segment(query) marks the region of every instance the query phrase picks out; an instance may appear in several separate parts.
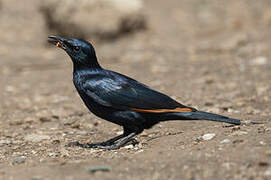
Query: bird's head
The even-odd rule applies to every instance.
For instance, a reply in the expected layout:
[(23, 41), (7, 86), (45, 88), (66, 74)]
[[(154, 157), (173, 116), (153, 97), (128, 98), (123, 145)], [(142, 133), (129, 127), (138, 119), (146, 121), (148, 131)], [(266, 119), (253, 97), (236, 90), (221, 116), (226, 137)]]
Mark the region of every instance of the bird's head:
[(61, 37), (55, 36), (50, 36), (47, 38), (49, 38), (48, 42), (55, 45), (60, 48), (66, 51), (67, 54), (69, 55), (73, 62), (75, 66), (79, 66), (92, 67), (98, 66), (99, 67), (96, 56), (94, 48), (91, 43), (88, 42), (84, 40), (75, 38), (67, 39)]

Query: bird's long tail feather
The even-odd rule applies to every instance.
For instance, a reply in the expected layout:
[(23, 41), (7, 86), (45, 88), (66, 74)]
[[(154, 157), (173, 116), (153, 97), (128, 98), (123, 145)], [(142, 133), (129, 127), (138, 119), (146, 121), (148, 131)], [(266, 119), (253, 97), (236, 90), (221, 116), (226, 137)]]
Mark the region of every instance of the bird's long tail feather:
[(194, 111), (196, 112), (181, 113), (181, 116), (185, 117), (189, 119), (201, 120), (199, 119), (206, 120), (215, 121), (228, 123), (233, 124), (240, 125), (241, 123), (241, 121), (237, 119), (233, 119), (228, 117), (216, 114), (206, 112), (202, 111)]

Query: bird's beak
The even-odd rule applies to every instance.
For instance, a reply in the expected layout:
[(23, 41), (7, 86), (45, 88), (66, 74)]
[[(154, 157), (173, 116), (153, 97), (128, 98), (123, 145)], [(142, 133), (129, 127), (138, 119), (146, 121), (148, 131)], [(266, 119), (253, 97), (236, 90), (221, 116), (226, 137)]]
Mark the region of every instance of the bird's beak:
[(66, 49), (66, 45), (64, 43), (65, 39), (61, 37), (55, 36), (49, 36), (48, 39), (49, 37), (48, 42), (50, 43), (57, 46), (58, 47), (59, 47), (65, 50)]

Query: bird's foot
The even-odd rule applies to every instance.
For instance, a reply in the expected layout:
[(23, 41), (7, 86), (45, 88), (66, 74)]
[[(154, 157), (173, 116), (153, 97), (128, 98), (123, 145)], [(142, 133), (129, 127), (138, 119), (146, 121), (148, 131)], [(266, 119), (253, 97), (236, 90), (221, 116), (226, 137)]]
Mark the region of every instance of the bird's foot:
[(112, 150), (119, 149), (120, 147), (117, 143), (110, 145), (106, 145), (102, 143), (86, 143), (81, 147), (86, 148), (101, 149), (108, 150)]
[(138, 140), (137, 142), (134, 138), (131, 137), (135, 136), (135, 133), (128, 134), (130, 135), (120, 138), (119, 139), (117, 142), (116, 138), (111, 139), (107, 141), (99, 143), (81, 143), (77, 141), (76, 142), (72, 142), (67, 145), (69, 147), (74, 146), (78, 146), (83, 148), (87, 148), (102, 149), (111, 150), (118, 149), (123, 146), (129, 144), (135, 145), (138, 144)]
[(125, 145), (129, 145), (132, 144), (133, 146), (139, 143), (136, 139), (133, 138), (131, 139), (127, 142), (123, 144), (122, 141), (114, 143), (115, 142), (109, 142), (107, 141), (99, 143), (81, 143), (77, 141), (75, 142), (70, 142), (67, 146), (69, 147), (76, 146), (84, 148), (102, 149), (109, 150), (119, 149), (119, 148)]
[(69, 147), (76, 146), (84, 148), (102, 149), (111, 150), (120, 148), (115, 145), (117, 144), (108, 144), (103, 142), (101, 143), (81, 143), (77, 141), (76, 142), (72, 142), (67, 145)]

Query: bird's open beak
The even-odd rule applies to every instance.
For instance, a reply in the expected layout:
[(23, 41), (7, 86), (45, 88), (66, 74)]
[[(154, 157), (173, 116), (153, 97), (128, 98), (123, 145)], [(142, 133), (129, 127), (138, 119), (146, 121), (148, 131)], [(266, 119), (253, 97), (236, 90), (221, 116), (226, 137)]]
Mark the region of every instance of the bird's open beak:
[(64, 43), (65, 39), (57, 36), (49, 36), (48, 39), (49, 37), (48, 42), (50, 43), (57, 46), (58, 47), (59, 47), (65, 50), (66, 49), (66, 45)]

